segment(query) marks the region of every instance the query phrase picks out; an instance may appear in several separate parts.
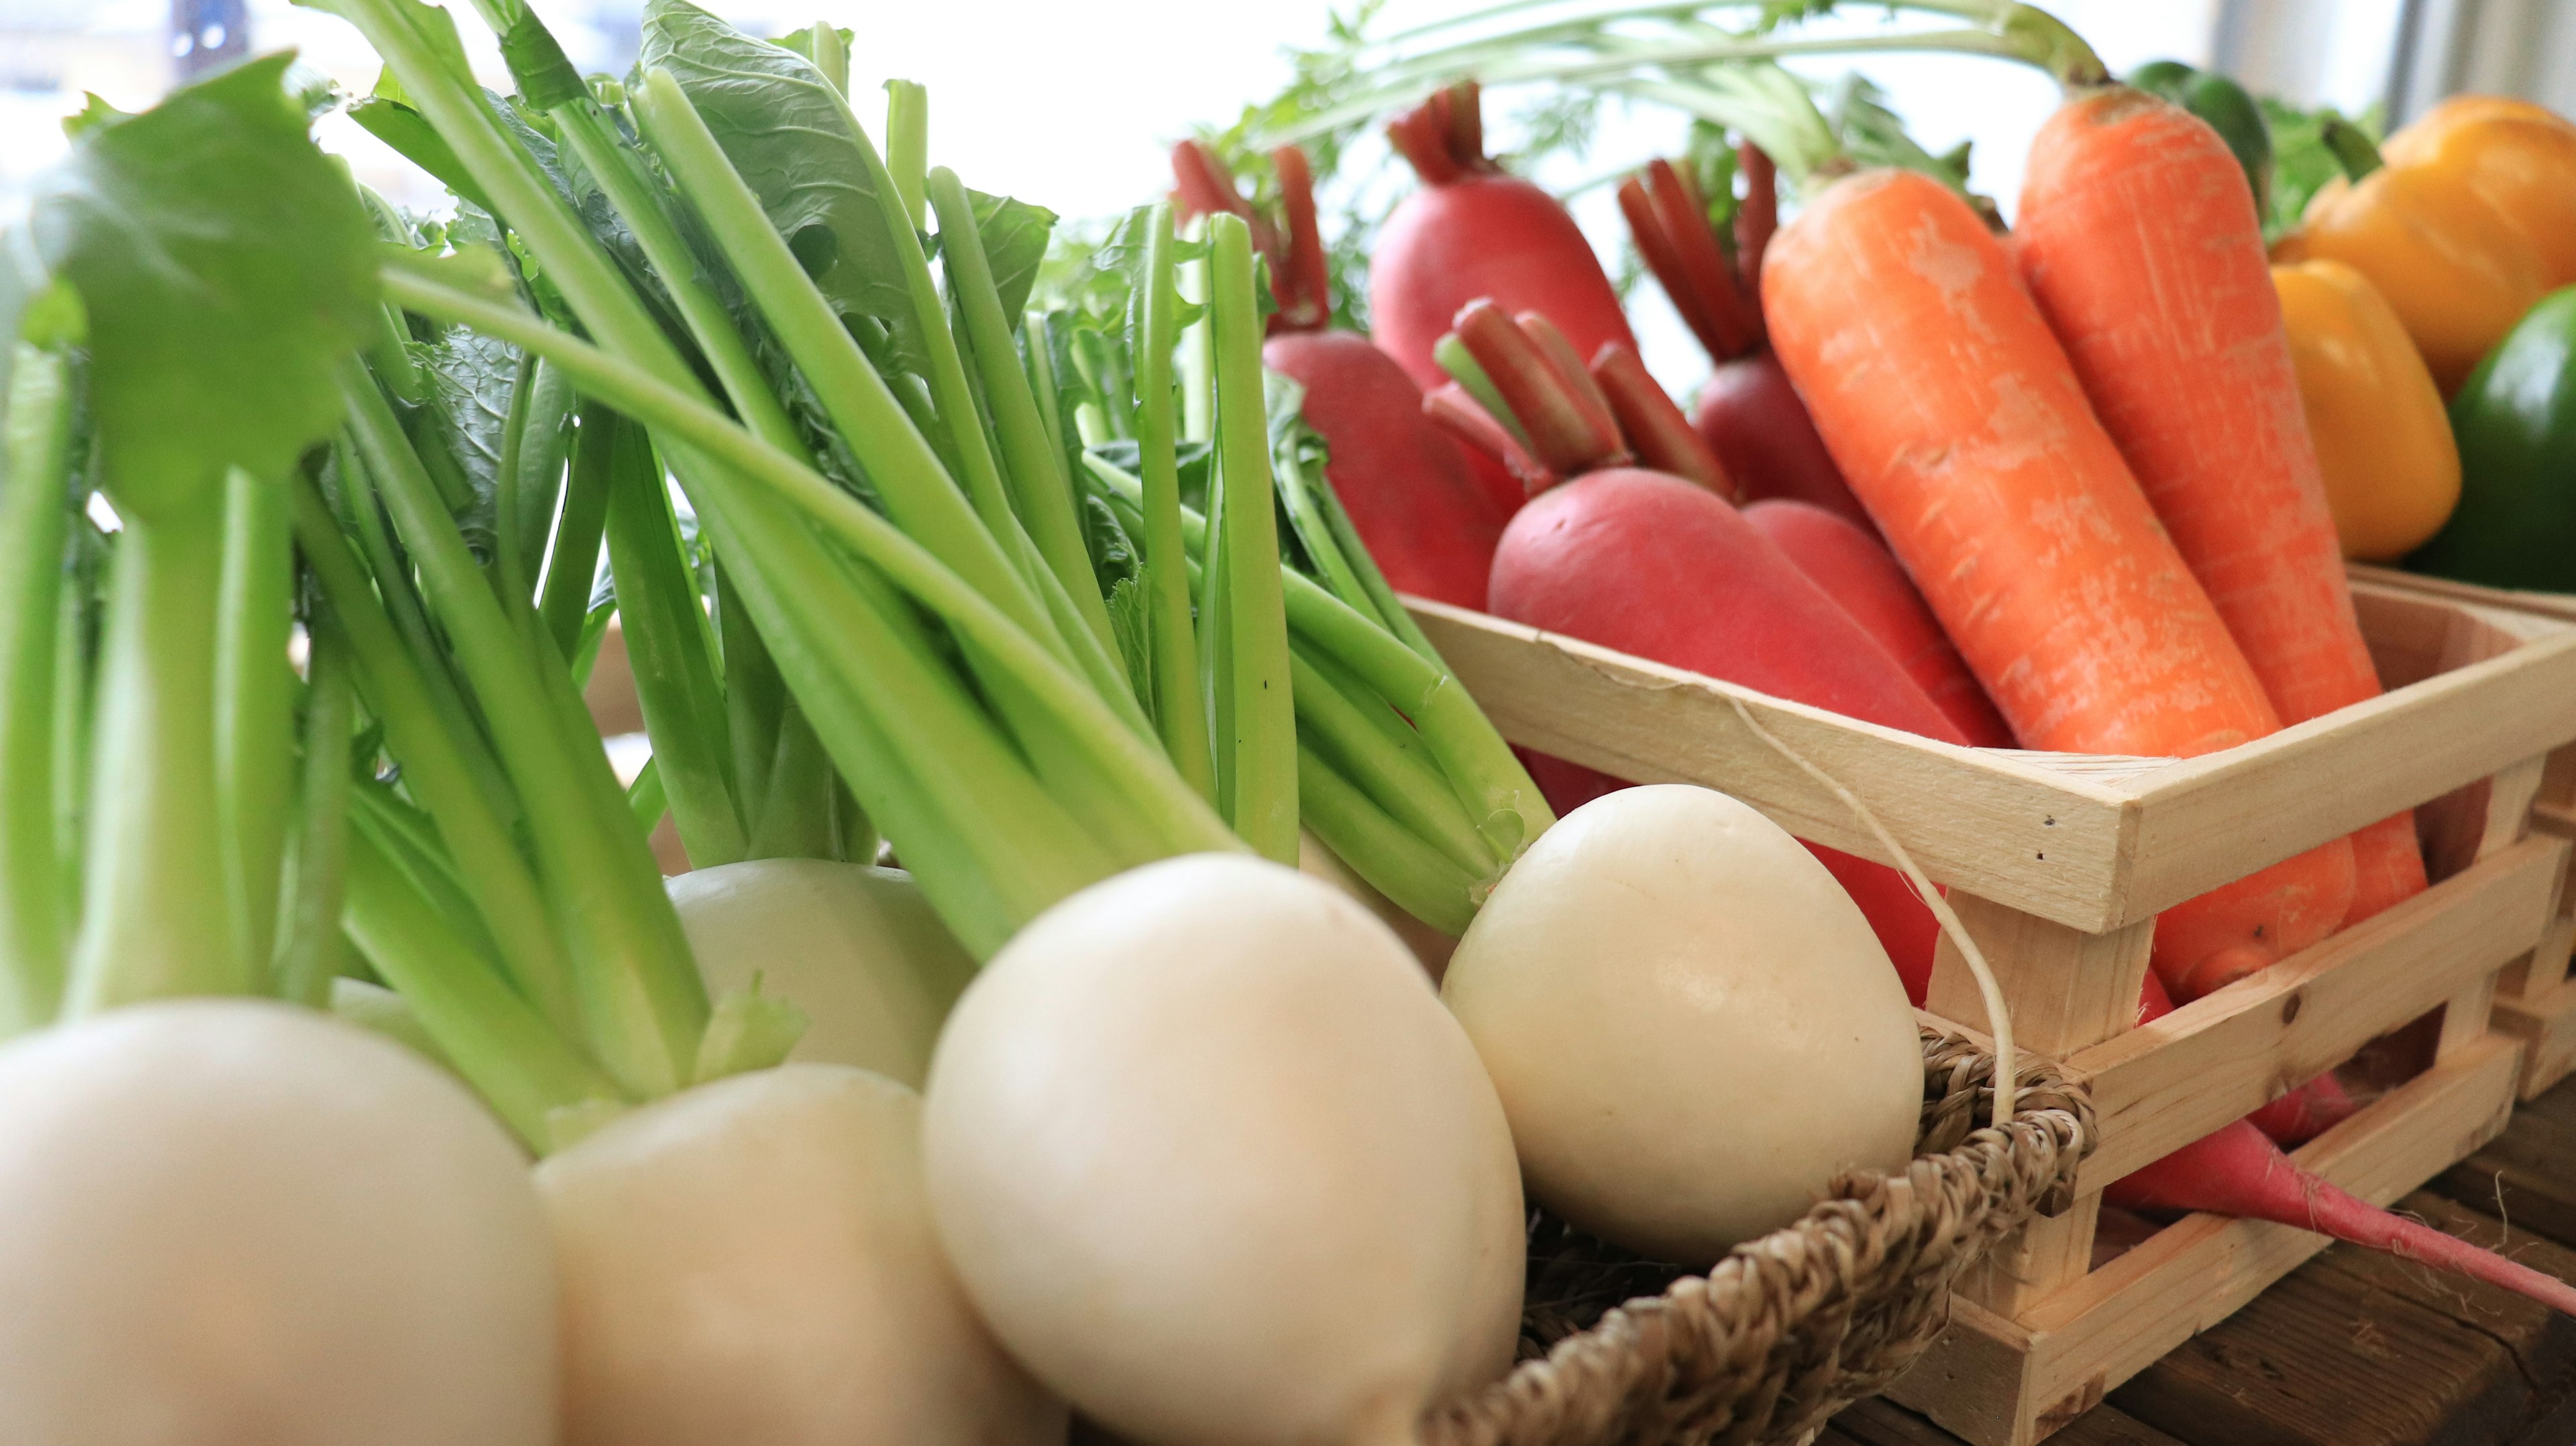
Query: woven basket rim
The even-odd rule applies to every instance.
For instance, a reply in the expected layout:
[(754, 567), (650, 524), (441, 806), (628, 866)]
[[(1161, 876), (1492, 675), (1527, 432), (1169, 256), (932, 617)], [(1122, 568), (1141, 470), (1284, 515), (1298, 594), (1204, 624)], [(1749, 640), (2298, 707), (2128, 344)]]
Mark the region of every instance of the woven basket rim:
[(1428, 1413), (1420, 1434), (1425, 1446), (1749, 1446), (1802, 1441), (1845, 1404), (1878, 1391), (1918, 1358), (1947, 1323), (1950, 1285), (1986, 1249), (2036, 1213), (2053, 1212), (2071, 1198), (2075, 1170), (2096, 1143), (2090, 1097), (2052, 1060), (2023, 1053), (2014, 1119), (2002, 1128), (1975, 1123), (1991, 1115), (1993, 1055), (1980, 1037), (1921, 1019), (1927, 1088), (1914, 1160), (1901, 1175), (1859, 1170), (1837, 1178), (1799, 1221), (1739, 1246), (1704, 1272), (1681, 1268), (1660, 1293), (1632, 1297), (1494, 1382)]

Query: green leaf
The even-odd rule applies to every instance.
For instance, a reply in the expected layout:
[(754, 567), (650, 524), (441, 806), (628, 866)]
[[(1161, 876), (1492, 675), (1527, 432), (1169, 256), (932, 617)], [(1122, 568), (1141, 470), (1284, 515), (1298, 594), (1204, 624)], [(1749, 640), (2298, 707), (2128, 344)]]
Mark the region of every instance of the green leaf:
[(914, 311), (890, 224), (903, 213), (898, 198), (878, 194), (861, 135), (844, 100), (818, 68), (797, 52), (750, 37), (684, 0), (653, 0), (646, 8), (640, 66), (669, 70), (817, 286), (838, 310), (894, 321), (909, 321)]
[(969, 190), (968, 195), (1005, 315), (1015, 317), (1025, 309), (1048, 251), (1056, 214), (1048, 209), (1009, 197)]
[(105, 128), (132, 118), (132, 114), (115, 107), (93, 92), (84, 94), (85, 103), (80, 111), (64, 118), (61, 124), (66, 138), (76, 140), (92, 130)]
[(86, 133), (37, 191), (31, 224), (47, 266), (79, 288), (88, 316), (93, 365), (91, 402), (115, 503), (142, 511), (204, 503), (232, 464), (263, 477), (280, 477), (341, 415), (332, 368), (371, 334), (377, 300), (372, 229), (349, 178), (309, 139), (302, 111), (280, 85), (289, 56), (260, 59), (175, 93), (149, 113)]
[(411, 107), (386, 97), (380, 84), (379, 93), (348, 108), (352, 120), (425, 171), (460, 198), (488, 212), (490, 203), (449, 145), (424, 116)]
[(520, 359), (514, 347), (464, 328), (449, 328), (421, 350), (432, 385), (432, 399), (414, 425), (434, 433), (470, 488), (471, 500), (458, 514), (459, 530), (479, 561), (490, 563), (498, 543), (497, 499), (508, 414)]
[[(1139, 579), (1131, 575), (1118, 580), (1107, 592), (1106, 607), (1111, 620), (1113, 635), (1131, 678), (1149, 678), (1152, 661), (1148, 599)], [(1140, 698), (1150, 708), (1151, 698)]]

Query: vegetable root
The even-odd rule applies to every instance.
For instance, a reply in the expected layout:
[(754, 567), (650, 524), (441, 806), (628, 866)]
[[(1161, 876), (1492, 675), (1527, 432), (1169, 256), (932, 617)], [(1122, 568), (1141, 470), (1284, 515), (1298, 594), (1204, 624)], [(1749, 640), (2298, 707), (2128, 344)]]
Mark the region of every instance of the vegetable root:
[(2528, 1267), (2372, 1205), (2298, 1167), (2249, 1122), (2238, 1121), (2113, 1183), (2104, 1191), (2105, 1202), (2133, 1210), (2171, 1212), (2202, 1211), (2287, 1225), (2462, 1274), (2519, 1294), (2565, 1314), (2576, 1315), (2576, 1288)]
[(940, 1237), (983, 1316), (1031, 1369), (1104, 1426), (1145, 1446), (1405, 1443), (1422, 1408), (1503, 1371), (1517, 1330), (1525, 1248), (1517, 1171), (1502, 1108), (1469, 1042), (1398, 939), (1339, 890), (1279, 866), (1235, 856), (1198, 855), (1145, 866), (1077, 894), (1033, 922), (992, 961), (959, 1003), (934, 1059), (925, 1113), (927, 1179)]
[(21, 1038), (0, 1055), (0, 1274), (0, 1438), (13, 1442), (229, 1443), (544, 1446), (556, 1441), (555, 1272), (543, 1217), (518, 1148), (457, 1082), (398, 1046), (299, 1007), (234, 999), (136, 1005)]
[(572, 1446), (691, 1446), (717, 1440), (748, 1446), (799, 1446), (820, 1441), (895, 1441), (933, 1446), (1044, 1446), (1066, 1439), (1068, 1411), (1004, 1354), (966, 1301), (933, 1236), (920, 1174), (920, 1099), (885, 1077), (836, 1065), (790, 1064), (705, 1084), (626, 1116), (539, 1165), (535, 1178), (553, 1220), (565, 1291), (566, 1440)]

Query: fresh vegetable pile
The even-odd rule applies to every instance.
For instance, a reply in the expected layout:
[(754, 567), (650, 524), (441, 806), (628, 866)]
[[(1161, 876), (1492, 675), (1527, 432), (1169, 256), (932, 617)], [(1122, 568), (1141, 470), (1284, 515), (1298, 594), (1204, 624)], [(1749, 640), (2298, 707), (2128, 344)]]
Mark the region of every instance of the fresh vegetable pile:
[[(1919, 1005), (1944, 931), (1982, 979), (1982, 956), (1922, 874), (1804, 845), (1738, 800), (1515, 754), (1417, 627), (1401, 593), (1492, 611), (1952, 745), (2190, 756), (2374, 695), (2337, 548), (2405, 551), (2444, 525), (2406, 459), (2450, 457), (2432, 379), (2457, 386), (2465, 500), (2425, 558), (2503, 549), (2506, 458), (2545, 485), (2566, 295), (2540, 300), (2472, 374), (2375, 266), (2420, 171), (2485, 196), (2551, 286), (2550, 192), (2482, 146), (2551, 154), (2565, 123), (2516, 108), (2467, 109), (2315, 204), (2295, 269), (2265, 269), (2260, 116), (2231, 137), (2103, 73), (2077, 38), (2026, 6), (1922, 2), (1972, 28), (1905, 37), (2042, 63), (2070, 89), (2035, 152), (2015, 243), (1859, 88), (1827, 112), (1768, 53), (1821, 46), (1735, 5), (1610, 11), (1450, 47), (1437, 27), (1385, 48), (1354, 35), (1329, 110), (1180, 146), (1175, 198), (1119, 217), (1076, 264), (1049, 263), (1056, 216), (930, 165), (926, 94), (897, 81), (874, 133), (852, 108), (846, 32), (753, 38), (683, 0), (650, 0), (632, 74), (581, 77), (524, 0), (476, 0), (516, 89), (477, 85), (453, 13), (414, 0), (313, 0), (357, 27), (385, 69), (349, 114), (452, 193), (439, 217), (401, 213), (316, 148), (288, 56), (260, 58), (130, 116), (93, 104), (0, 265), (0, 1217), (0, 1437), (12, 1441), (1061, 1442), (1075, 1410), (1139, 1444), (1409, 1442), (1424, 1411), (1500, 1378), (1519, 1342), (1528, 1205), (1652, 1259), (1699, 1266), (1798, 1218), (1840, 1172), (1905, 1167), (1920, 1105)], [(1640, 253), (1722, 370), (1688, 413), (1647, 373), (1609, 277), (1558, 202), (1487, 153), (1479, 78), (1673, 105), (1700, 129), (1619, 192)], [(2426, 887), (2404, 816), (2168, 912), (2144, 1009), (2209, 992)], [(2318, 1193), (2294, 1208), (2274, 1149), (2352, 1108), (2332, 1076), (2121, 1185), (2136, 1205), (2290, 1217), (2576, 1304), (2564, 1289)], [(1376, 234), (1365, 336), (1338, 305), (1308, 155), (1381, 118), (1421, 184)], [(581, 699), (612, 626), (632, 665), (652, 760), (622, 785)], [(667, 816), (694, 868), (665, 882), (647, 836)], [(2206, 78), (2162, 78), (2192, 107), (2248, 107)], [(2003, 1080), (2014, 1076), (2009, 1016), (1986, 978)], [(2377, 371), (2300, 328), (2366, 336)]]

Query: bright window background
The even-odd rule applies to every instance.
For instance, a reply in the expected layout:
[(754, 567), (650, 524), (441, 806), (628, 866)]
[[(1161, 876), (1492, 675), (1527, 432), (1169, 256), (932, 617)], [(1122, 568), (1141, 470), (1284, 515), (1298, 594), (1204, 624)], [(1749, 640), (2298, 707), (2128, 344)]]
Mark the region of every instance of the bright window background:
[[(1229, 119), (1246, 98), (1273, 92), (1286, 77), (1280, 46), (1315, 43), (1324, 32), (1324, 0), (1118, 0), (1076, 9), (1037, 0), (712, 0), (712, 8), (762, 34), (823, 18), (854, 29), (853, 96), (895, 75), (930, 87), (932, 155), (981, 188), (1023, 195), (1075, 218), (1113, 214), (1167, 186), (1164, 148), (1196, 123)], [(2088, 38), (2116, 71), (2159, 57), (2231, 62), (2269, 90), (2359, 110), (2382, 93), (2400, 0), (2060, 0), (2050, 7)], [(173, 79), (168, 0), (0, 0), (0, 215), (17, 208), (32, 177), (62, 151), (58, 121), (88, 89), (127, 109), (149, 104)], [(1973, 185), (2012, 210), (2027, 142), (2056, 102), (2055, 86), (2031, 70), (1977, 58), (1877, 56), (1864, 66), (1931, 150), (1973, 141)], [(276, 0), (249, 0), (252, 48), (293, 47), (353, 96), (374, 84), (374, 57), (344, 21)], [(634, 55), (640, 0), (535, 0), (583, 69), (622, 71)], [(1560, 191), (1675, 146), (1681, 123), (1667, 112), (1606, 116), (1589, 156), (1555, 164), (1537, 179)], [(361, 178), (404, 205), (437, 206), (438, 189), (342, 116), (323, 122), (324, 144), (348, 156)], [(1640, 287), (1634, 310), (1649, 364), (1685, 396), (1705, 372), (1704, 361), (1650, 283)], [(1607, 260), (1624, 244), (1612, 200), (1596, 189), (1575, 208)], [(491, 85), (507, 85), (491, 36), (458, 0), (459, 25)], [(1470, 0), (1392, 0), (1383, 24), (1396, 25), (1462, 11)], [(1855, 24), (1879, 13), (1855, 3)]]

